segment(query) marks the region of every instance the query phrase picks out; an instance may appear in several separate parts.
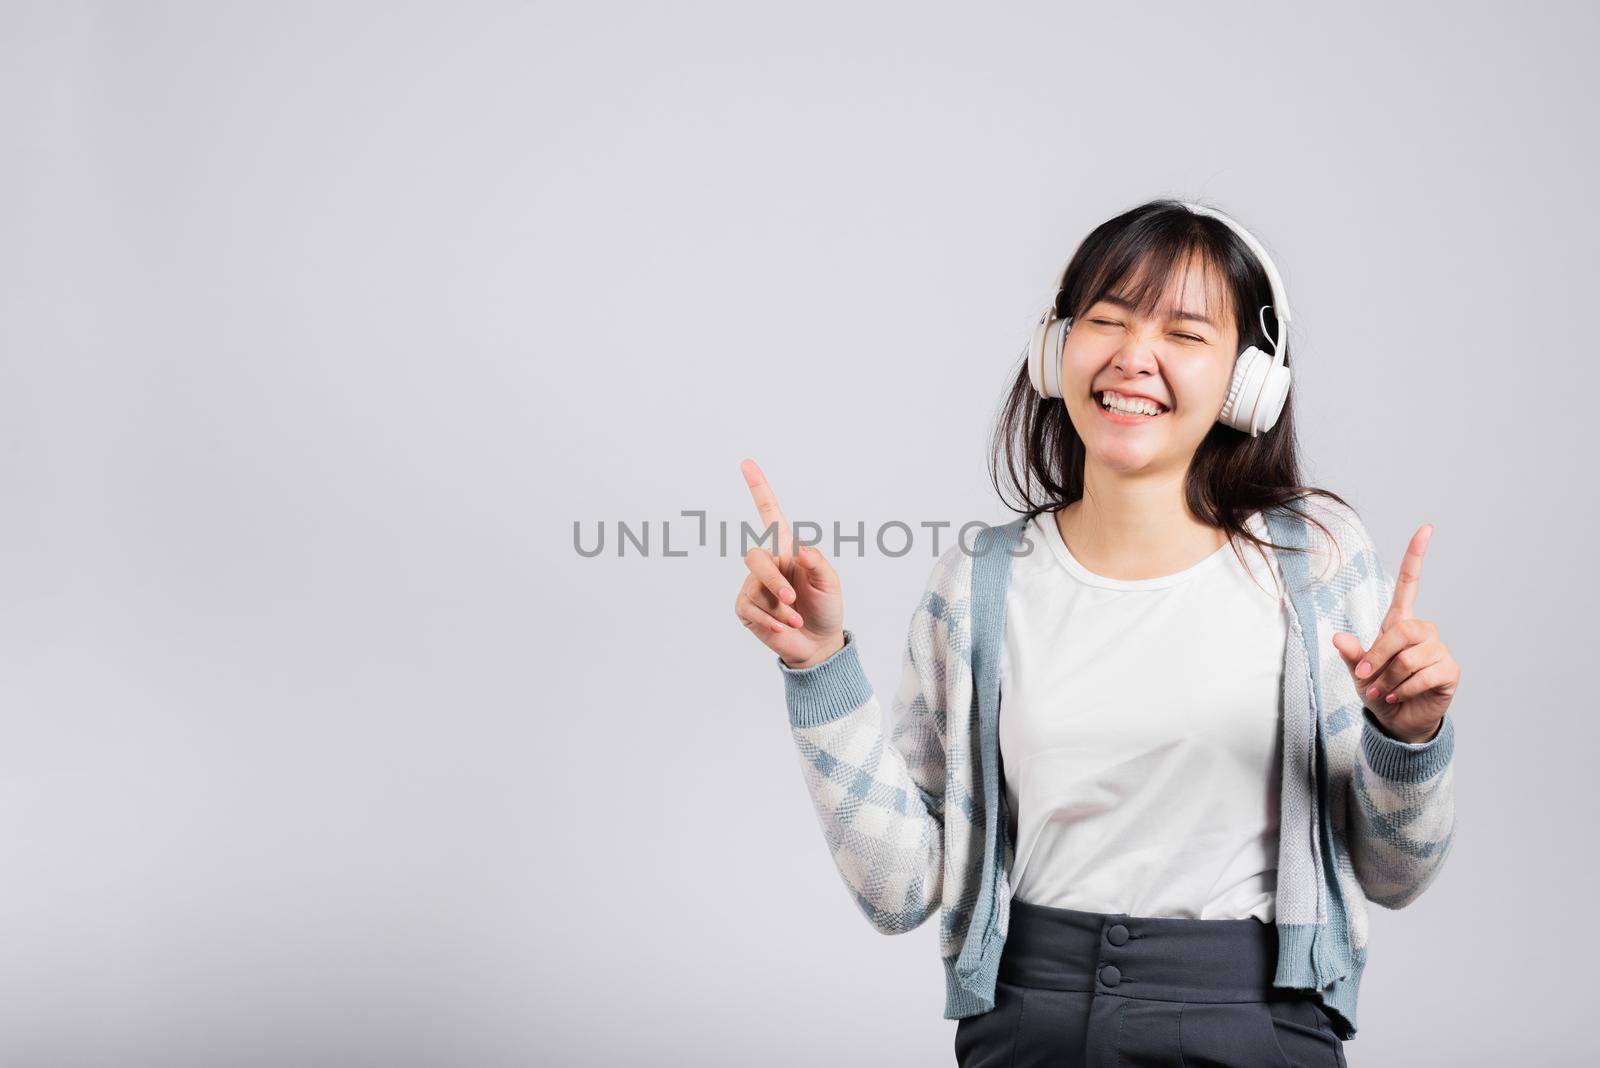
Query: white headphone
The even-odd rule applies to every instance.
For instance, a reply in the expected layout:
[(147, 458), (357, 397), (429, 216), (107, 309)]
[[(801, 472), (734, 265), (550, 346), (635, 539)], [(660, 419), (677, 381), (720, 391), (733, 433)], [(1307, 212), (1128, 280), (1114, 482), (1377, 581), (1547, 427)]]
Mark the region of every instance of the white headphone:
[[(1217, 218), (1234, 230), (1255, 254), (1269, 278), (1274, 304), (1263, 306), (1258, 313), (1263, 334), (1271, 338), (1264, 316), (1267, 307), (1273, 307), (1280, 327), (1270, 356), (1252, 344), (1238, 355), (1227, 396), (1216, 421), (1256, 437), (1274, 426), (1287, 400), (1291, 378), (1290, 369), (1284, 364), (1284, 342), (1291, 313), (1279, 273), (1263, 246), (1244, 227), (1220, 211), (1190, 202), (1181, 202), (1192, 212)], [(1044, 398), (1061, 398), (1060, 377), (1063, 347), (1073, 319), (1057, 317), (1056, 309), (1069, 261), (1058, 275), (1050, 300), (1034, 328), (1025, 354), (1033, 388)]]

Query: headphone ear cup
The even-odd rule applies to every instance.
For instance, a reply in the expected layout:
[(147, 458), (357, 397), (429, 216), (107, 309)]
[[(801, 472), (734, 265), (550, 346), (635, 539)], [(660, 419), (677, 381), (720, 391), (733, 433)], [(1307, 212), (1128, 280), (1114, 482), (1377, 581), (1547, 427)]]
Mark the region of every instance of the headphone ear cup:
[(1062, 361), (1066, 337), (1072, 327), (1071, 318), (1057, 320), (1052, 326), (1048, 338), (1044, 371), (1044, 380), (1052, 398), (1063, 398), (1061, 382)]
[(1291, 377), (1290, 370), (1287, 366), (1269, 366), (1257, 410), (1256, 420), (1261, 432), (1265, 433), (1274, 427), (1286, 403), (1289, 393)]
[(1047, 309), (1032, 331), (1026, 352), (1028, 370), (1031, 384), (1040, 397), (1048, 397), (1043, 373), (1046, 332), (1051, 322)]
[(1062, 396), (1060, 381), (1061, 359), (1066, 336), (1071, 327), (1072, 319), (1052, 319), (1048, 310), (1042, 320), (1035, 329), (1028, 354), (1030, 380), (1036, 392), (1044, 399), (1058, 398)]
[(1240, 427), (1237, 414), (1241, 406), (1241, 398), (1247, 388), (1254, 356), (1259, 351), (1252, 346), (1239, 354), (1236, 359), (1227, 394), (1217, 418), (1217, 422), (1234, 429), (1242, 429), (1248, 432), (1248, 426)]
[(1288, 366), (1276, 366), (1273, 358), (1255, 346), (1249, 346), (1237, 359), (1228, 394), (1218, 418), (1221, 423), (1254, 436), (1271, 429), (1275, 424), (1287, 399), (1291, 378)]

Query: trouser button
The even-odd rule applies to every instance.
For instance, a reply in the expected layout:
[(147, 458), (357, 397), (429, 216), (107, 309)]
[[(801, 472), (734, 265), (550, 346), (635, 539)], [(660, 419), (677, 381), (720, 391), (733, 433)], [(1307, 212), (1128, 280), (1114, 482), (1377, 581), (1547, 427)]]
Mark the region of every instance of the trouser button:
[(1114, 987), (1120, 984), (1121, 978), (1120, 970), (1114, 965), (1106, 965), (1100, 970), (1099, 975), (1101, 982), (1108, 987)]
[(1120, 946), (1126, 943), (1129, 937), (1129, 932), (1126, 926), (1119, 924), (1115, 924), (1108, 929), (1106, 933), (1106, 937), (1109, 943), (1115, 946)]

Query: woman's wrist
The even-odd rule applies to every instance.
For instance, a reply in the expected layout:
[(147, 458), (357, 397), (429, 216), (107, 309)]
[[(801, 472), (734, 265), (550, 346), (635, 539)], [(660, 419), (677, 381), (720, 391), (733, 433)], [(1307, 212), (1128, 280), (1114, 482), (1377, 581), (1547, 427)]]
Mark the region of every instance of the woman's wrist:
[(845, 647), (846, 641), (845, 635), (841, 633), (825, 643), (814, 656), (800, 663), (791, 663), (785, 659), (784, 664), (793, 670), (804, 670), (819, 665), (832, 657)]
[(1436, 738), (1442, 729), (1444, 720), (1442, 716), (1434, 728), (1417, 736), (1409, 736), (1395, 731), (1377, 721), (1379, 731), (1394, 740), (1407, 744), (1421, 744), (1429, 742)]

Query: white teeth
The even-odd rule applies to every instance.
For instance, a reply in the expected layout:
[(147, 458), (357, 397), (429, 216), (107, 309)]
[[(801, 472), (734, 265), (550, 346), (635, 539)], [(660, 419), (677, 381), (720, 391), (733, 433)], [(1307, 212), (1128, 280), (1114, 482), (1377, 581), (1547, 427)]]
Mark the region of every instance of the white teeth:
[(1153, 402), (1140, 399), (1126, 398), (1103, 391), (1101, 401), (1102, 405), (1108, 409), (1135, 414), (1155, 415), (1160, 414), (1163, 409)]

